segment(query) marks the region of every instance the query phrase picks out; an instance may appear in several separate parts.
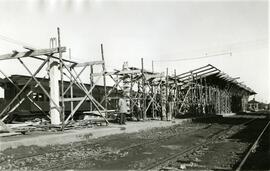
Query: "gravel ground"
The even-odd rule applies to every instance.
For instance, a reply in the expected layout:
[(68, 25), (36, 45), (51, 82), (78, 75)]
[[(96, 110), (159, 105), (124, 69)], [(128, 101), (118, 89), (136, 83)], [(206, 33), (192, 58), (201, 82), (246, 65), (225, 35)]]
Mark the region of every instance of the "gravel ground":
[(268, 127), (268, 128), (263, 135), (261, 139), (257, 145), (257, 147), (250, 156), (247, 160), (243, 167), (244, 170), (270, 170), (270, 132), (270, 127)]
[[(7, 149), (0, 154), (0, 170), (5, 170), (9, 169), (18, 170), (38, 170), (47, 169), (51, 170), (62, 169), (82, 169), (105, 170), (112, 170), (143, 169), (152, 164), (186, 149), (189, 147), (194, 146), (206, 141), (210, 137), (219, 131), (230, 127), (230, 126), (244, 122), (243, 119), (216, 118), (207, 120), (201, 119), (191, 123), (187, 123), (164, 128), (157, 128), (135, 133), (113, 135), (90, 140), (90, 141), (79, 142), (65, 145), (58, 145), (42, 147), (34, 146), (26, 147), (22, 147), (15, 149)], [(174, 162), (167, 165), (167, 168), (180, 169), (189, 165), (199, 168), (211, 167), (232, 168), (242, 154), (248, 146), (250, 142), (241, 140), (241, 133), (239, 137), (231, 138), (242, 130), (246, 130), (246, 126), (242, 125), (228, 132), (225, 136), (221, 137), (209, 146), (205, 146), (190, 153)]]
[[(236, 127), (227, 132), (225, 135), (221, 136), (216, 140), (209, 144), (178, 158), (175, 162), (170, 163), (164, 168), (169, 168), (173, 170), (178, 169), (184, 168), (194, 170), (198, 169), (214, 170), (232, 170), (236, 169), (236, 168), (246, 152), (253, 143), (265, 125), (267, 120), (260, 120), (252, 123), (245, 127)], [(257, 163), (259, 160), (265, 165), (270, 158), (266, 154), (263, 160), (264, 162), (261, 161), (262, 155), (260, 152), (260, 157), (252, 158), (254, 159), (253, 163), (249, 162), (249, 164), (243, 169), (248, 170), (269, 170), (269, 165), (267, 167)], [(269, 148), (269, 145), (264, 144), (260, 147)], [(263, 149), (264, 153), (270, 152), (269, 150)], [(258, 164), (257, 166), (254, 163)]]

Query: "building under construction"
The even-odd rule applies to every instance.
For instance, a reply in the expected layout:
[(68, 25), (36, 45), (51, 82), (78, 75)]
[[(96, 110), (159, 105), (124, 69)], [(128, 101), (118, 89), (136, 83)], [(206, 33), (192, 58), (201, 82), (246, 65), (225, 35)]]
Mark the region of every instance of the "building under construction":
[[(111, 72), (106, 70), (103, 49), (101, 44), (101, 53), (102, 59), (99, 61), (92, 61), (81, 63), (61, 58), (63, 53), (67, 50), (60, 45), (60, 33), (58, 29), (58, 40), (57, 47), (55, 47), (56, 39), (51, 39), (51, 49), (34, 49), (27, 47), (25, 52), (14, 51), (9, 54), (4, 54), (0, 56), (0, 60), (18, 60), (28, 72), (30, 76), (15, 75), (9, 76), (2, 71), (3, 78), (0, 80), (1, 86), (5, 91), (5, 97), (0, 114), (1, 122), (3, 128), (12, 114), (28, 111), (33, 114), (37, 113), (42, 114), (50, 120), (52, 125), (61, 125), (63, 130), (79, 113), (93, 114), (100, 117), (109, 125), (108, 118), (113, 114), (117, 114), (117, 102), (119, 92), (124, 92), (128, 97), (129, 112), (130, 118), (136, 117), (143, 120), (150, 119), (171, 120), (182, 115), (188, 114), (201, 115), (213, 115), (242, 112), (247, 109), (249, 95), (257, 94), (245, 85), (237, 81), (238, 78), (233, 78), (210, 64), (181, 74), (168, 75), (168, 68), (166, 72), (154, 72), (146, 70), (142, 58), (141, 61), (141, 68), (128, 66), (126, 61), (122, 68)], [(31, 72), (29, 68), (24, 62), (24, 58), (30, 58), (33, 60), (38, 60), (42, 62), (35, 72)], [(89, 83), (83, 82), (80, 77), (87, 67), (89, 70)], [(37, 75), (47, 63), (49, 67), (44, 78), (37, 78)], [(102, 71), (94, 71), (94, 66), (101, 66)], [(109, 78), (115, 83), (109, 86), (107, 84)], [(103, 85), (97, 85), (100, 79), (103, 79)]]
[[(0, 68), (0, 86), (4, 91), (4, 98), (0, 100), (0, 147), (0, 170), (22, 169), (27, 170), (59, 170), (63, 169), (108, 170), (181, 170), (185, 169), (198, 170), (239, 170), (246, 167), (243, 163), (254, 164), (259, 160), (269, 164), (268, 159), (263, 160), (259, 157), (253, 162), (245, 162), (252, 151), (259, 151), (258, 155), (263, 156), (269, 143), (269, 114), (256, 113), (258, 109), (258, 104), (255, 100), (248, 104), (248, 97), (257, 93), (240, 82), (238, 77), (232, 77), (210, 64), (179, 74), (174, 70), (174, 74), (169, 74), (169, 68), (164, 72), (155, 72), (146, 68), (142, 57), (140, 67), (131, 66), (124, 60), (122, 67), (109, 71), (106, 67), (103, 45), (101, 45), (101, 60), (84, 62), (79, 62), (68, 59), (63, 59), (63, 55), (66, 51), (66, 47), (61, 46), (60, 32), (58, 28), (58, 39), (50, 39), (51, 48), (45, 49), (35, 49), (27, 46), (23, 52), (15, 51), (9, 54), (0, 55), (0, 60), (16, 60), (29, 74), (16, 73), (10, 76)], [(251, 107), (255, 112), (244, 112)], [(125, 123), (125, 115), (129, 122)], [(123, 112), (121, 104), (125, 107)], [(239, 115), (231, 115), (235, 112)]]

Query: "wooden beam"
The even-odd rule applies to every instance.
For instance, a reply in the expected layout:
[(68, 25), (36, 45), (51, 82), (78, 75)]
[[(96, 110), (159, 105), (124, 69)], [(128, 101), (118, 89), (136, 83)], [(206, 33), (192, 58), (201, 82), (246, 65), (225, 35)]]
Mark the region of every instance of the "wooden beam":
[(93, 61), (89, 62), (80, 63), (69, 65), (69, 67), (82, 67), (86, 66), (99, 65), (104, 63), (104, 61)]
[(106, 76), (114, 74), (113, 72), (107, 72), (109, 73), (105, 72), (102, 72), (98, 73), (92, 73), (93, 78), (94, 77), (101, 76), (105, 75)]
[(66, 51), (66, 47), (61, 47), (59, 52), (58, 49), (58, 48), (47, 49), (43, 49), (31, 50), (24, 52), (17, 52), (13, 51), (13, 53), (8, 54), (0, 55), (0, 60), (14, 59), (18, 58), (34, 56), (48, 55), (61, 52), (65, 52)]
[(143, 120), (146, 120), (146, 109), (145, 111), (146, 107), (146, 96), (145, 87), (145, 83), (146, 79), (145, 81), (144, 68), (144, 61), (142, 57), (141, 59), (141, 66), (142, 70), (141, 68), (142, 80), (142, 88), (143, 102), (142, 108), (143, 114)]
[(140, 69), (136, 70), (124, 70), (117, 73), (116, 72), (117, 75), (126, 74), (138, 74), (142, 72), (142, 70), (138, 70)]
[[(100, 115), (99, 111), (97, 110), (93, 111), (85, 111), (82, 113), (87, 114), (93, 114)], [(101, 113), (110, 112), (116, 112), (116, 110), (100, 110)]]
[[(208, 64), (208, 65), (198, 68), (194, 69), (184, 73), (182, 73), (176, 76), (178, 77), (186, 74), (191, 74), (189, 73), (194, 72), (202, 69), (207, 68), (212, 69), (214, 67), (212, 65)], [(210, 67), (211, 68), (209, 68), (209, 67)]]
[(84, 97), (76, 97), (72, 98), (64, 98), (63, 101), (65, 102), (69, 102), (80, 101), (84, 99)]
[[(70, 60), (65, 59), (61, 59), (65, 62), (68, 62), (73, 64), (77, 64), (77, 62), (73, 61), (72, 62), (70, 57)], [(48, 57), (48, 56), (55, 59), (57, 59), (59, 58), (53, 55), (49, 54), (50, 55), (44, 55)], [(30, 57), (37, 59), (42, 60), (44, 61), (45, 59), (39, 57), (33, 56)], [(37, 50), (35, 48), (31, 47), (24, 47), (25, 49), (32, 50)]]
[[(65, 114), (65, 110), (64, 95), (64, 85), (63, 70), (63, 63), (64, 63), (62, 59), (62, 53), (60, 50), (59, 55), (60, 68), (59, 68), (61, 76), (60, 74), (60, 78), (61, 84), (60, 88), (61, 88), (60, 90), (61, 94), (60, 92), (61, 102), (61, 116), (60, 114), (61, 118), (62, 126), (62, 131), (64, 130), (64, 126)], [(58, 43), (58, 49), (62, 48), (61, 47), (60, 31), (60, 29), (61, 28), (57, 27)]]
[(0, 127), (2, 127), (2, 130), (5, 130), (10, 133), (13, 133), (14, 131), (6, 125), (5, 124), (4, 122), (0, 120)]
[(32, 80), (39, 72), (47, 62), (49, 59), (48, 57), (47, 60), (44, 61), (35, 72), (36, 73), (32, 74), (32, 76), (25, 84), (21, 89), (16, 95), (8, 104), (9, 105), (6, 105), (4, 109), (1, 111), (0, 116), (0, 117), (8, 110), (9, 110), (10, 107), (15, 100), (17, 100), (21, 93), (25, 90)]
[(146, 80), (153, 78), (159, 78), (165, 76), (162, 74), (145, 74)]
[[(104, 73), (103, 76), (104, 93), (105, 107), (106, 111), (108, 107), (107, 95), (107, 91), (106, 80), (106, 76), (105, 71), (106, 73), (105, 62), (104, 55), (103, 44), (101, 44), (101, 55), (103, 63), (102, 65), (103, 73)], [(107, 117), (107, 112), (105, 112), (105, 117)]]
[[(218, 71), (216, 69), (212, 68), (207, 68), (209, 69), (199, 70), (201, 71), (192, 72), (194, 74), (202, 74), (212, 72)], [(191, 73), (189, 75), (181, 76), (176, 76), (177, 79), (183, 79), (187, 77), (190, 77), (191, 75)]]

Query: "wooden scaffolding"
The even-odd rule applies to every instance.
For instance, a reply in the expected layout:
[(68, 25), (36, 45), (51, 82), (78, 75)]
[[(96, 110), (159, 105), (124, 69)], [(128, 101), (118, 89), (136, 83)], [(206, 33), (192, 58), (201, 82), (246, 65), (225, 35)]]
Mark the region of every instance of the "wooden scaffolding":
[[(159, 72), (149, 71), (145, 69), (143, 58), (141, 60), (141, 67), (129, 67), (126, 62), (122, 69), (111, 72), (106, 71), (103, 46), (101, 43), (101, 60), (81, 63), (62, 58), (62, 53), (66, 52), (66, 48), (61, 46), (60, 30), (58, 27), (57, 32), (58, 37), (50, 39), (51, 48), (47, 49), (37, 49), (25, 47), (26, 51), (22, 52), (14, 51), (9, 54), (1, 55), (0, 60), (18, 60), (21, 64), (31, 76), (23, 87), (17, 87), (1, 69), (0, 72), (9, 82), (15, 86), (18, 92), (0, 113), (1, 123), (4, 127), (4, 120), (23, 103), (23, 101), (28, 100), (42, 112), (46, 117), (51, 118), (43, 110), (30, 96), (34, 92), (31, 90), (25, 94), (25, 96), (18, 101), (18, 97), (20, 97), (32, 80), (36, 83), (34, 87), (39, 87), (44, 93), (54, 107), (54, 110), (60, 114), (62, 131), (72, 120), (74, 116), (79, 109), (85, 102), (89, 103), (89, 108), (88, 113), (99, 115), (108, 124), (108, 112), (117, 110), (116, 106), (114, 109), (108, 110), (112, 99), (117, 101), (117, 94), (121, 91), (125, 92), (128, 96), (129, 110), (131, 117), (135, 117), (142, 120), (153, 119), (170, 120), (174, 117), (187, 113), (196, 114), (220, 114), (234, 112), (245, 111), (247, 103), (248, 97), (256, 93), (248, 87), (243, 84), (238, 82), (239, 77), (233, 78), (223, 72), (210, 64), (178, 75), (175, 73), (169, 76), (167, 67), (166, 72)], [(60, 74), (59, 95), (61, 100), (57, 101), (35, 76), (42, 70), (47, 63), (51, 67), (53, 62)], [(102, 100), (96, 100), (93, 95), (94, 87), (103, 79), (104, 94)], [(42, 61), (40, 65), (34, 72), (24, 61), (24, 58), (29, 58)], [(89, 86), (87, 86), (80, 76), (87, 71), (89, 76)], [(74, 86), (83, 92), (83, 96), (79, 97), (75, 96), (73, 92)], [(108, 91), (107, 79), (113, 80), (113, 86)], [(65, 112), (65, 107), (68, 103), (70, 107), (70, 113)], [(94, 70), (98, 65), (103, 71)], [(44, 78), (50, 75), (50, 68), (47, 74)]]

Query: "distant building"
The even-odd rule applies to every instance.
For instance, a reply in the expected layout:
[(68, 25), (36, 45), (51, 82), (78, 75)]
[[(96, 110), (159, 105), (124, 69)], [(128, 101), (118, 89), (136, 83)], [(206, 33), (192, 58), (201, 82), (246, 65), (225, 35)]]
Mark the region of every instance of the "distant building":
[(254, 99), (256, 98), (254, 98), (248, 102), (248, 110), (251, 111), (258, 111), (259, 109), (259, 102)]

